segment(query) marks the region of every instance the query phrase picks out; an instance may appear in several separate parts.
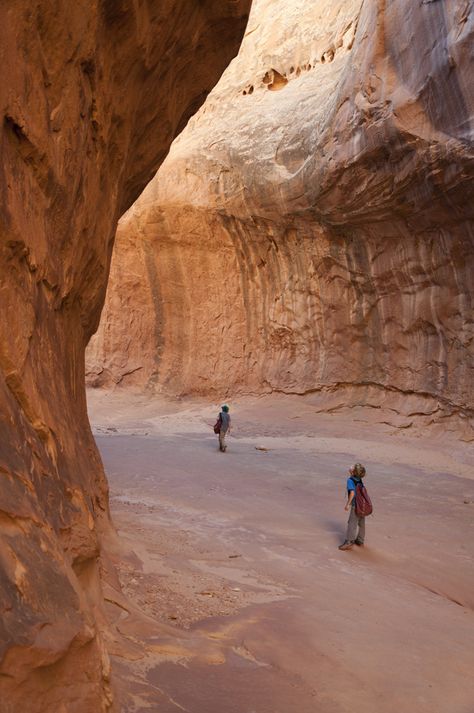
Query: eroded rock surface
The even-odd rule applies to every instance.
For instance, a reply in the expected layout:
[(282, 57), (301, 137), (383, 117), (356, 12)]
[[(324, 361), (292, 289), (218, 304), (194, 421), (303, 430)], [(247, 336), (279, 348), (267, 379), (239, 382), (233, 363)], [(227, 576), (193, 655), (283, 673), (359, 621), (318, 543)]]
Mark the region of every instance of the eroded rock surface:
[(108, 298), (101, 327), (91, 343), (87, 365), (90, 384), (146, 386), (174, 392), (231, 394), (240, 391), (328, 392), (328, 407), (354, 403), (389, 403), (404, 415), (425, 414), (427, 422), (450, 413), (472, 416), (474, 363), (473, 288), (474, 267), (473, 204), (473, 91), (468, 78), (474, 23), (471, 6), (461, 2), (313, 1), (255, 0), (241, 52), (181, 136), (152, 183), (120, 223)]
[(98, 713), (113, 706), (107, 650), (101, 631), (104, 627), (100, 574), (101, 543), (109, 530), (107, 485), (87, 419), (84, 383), (84, 348), (96, 328), (104, 296), (116, 221), (142, 190), (163, 159), (173, 138), (201, 103), (238, 47), (244, 29), (249, 2), (242, 0), (177, 1), (166, 0), (74, 2), (17, 0), (2, 4), (0, 11), (1, 110), (0, 375), (0, 710), (4, 713)]

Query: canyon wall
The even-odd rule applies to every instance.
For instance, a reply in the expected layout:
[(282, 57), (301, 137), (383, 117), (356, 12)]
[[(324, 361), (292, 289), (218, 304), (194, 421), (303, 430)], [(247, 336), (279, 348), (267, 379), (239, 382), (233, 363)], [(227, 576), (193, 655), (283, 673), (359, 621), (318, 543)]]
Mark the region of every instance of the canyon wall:
[(0, 5), (1, 112), (0, 369), (0, 707), (1, 713), (98, 713), (113, 708), (100, 580), (102, 541), (109, 531), (107, 484), (87, 419), (84, 379), (84, 348), (98, 323), (105, 292), (117, 219), (132, 204), (163, 160), (172, 141), (204, 99), (239, 46), (246, 22), (248, 0), (149, 0), (41, 1), (16, 0)]
[(459, 1), (335, 0), (255, 0), (241, 50), (201, 109), (178, 138), (160, 171), (119, 225), (108, 295), (99, 332), (92, 338), (87, 357), (87, 375), (90, 385), (134, 387), (176, 393), (230, 395), (240, 392), (321, 393), (328, 408), (354, 404), (387, 405), (402, 414), (401, 425), (416, 413), (428, 422), (454, 414), (469, 419), (473, 415), (474, 338), (473, 314), (474, 274), (473, 90), (469, 78), (474, 26), (472, 4)]

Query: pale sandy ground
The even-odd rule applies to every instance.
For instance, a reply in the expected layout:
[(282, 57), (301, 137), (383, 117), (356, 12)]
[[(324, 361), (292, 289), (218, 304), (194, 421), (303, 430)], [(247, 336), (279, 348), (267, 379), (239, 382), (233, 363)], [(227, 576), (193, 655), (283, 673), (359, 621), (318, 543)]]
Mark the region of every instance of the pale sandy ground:
[[(373, 415), (362, 409), (332, 416), (318, 413), (311, 398), (274, 396), (232, 403), (234, 427), (227, 454), (218, 453), (211, 427), (217, 412), (217, 404), (154, 401), (94, 391), (89, 394), (90, 414), (110, 483), (112, 516), (121, 540), (112, 547), (126, 598), (121, 598), (117, 585), (108, 588), (109, 612), (117, 627), (113, 664), (125, 713), (423, 713), (474, 713), (474, 513), (473, 446), (439, 430), (432, 436), (369, 423)], [(376, 508), (367, 525), (367, 547), (340, 553), (347, 515), (343, 510), (347, 467), (357, 459), (368, 467), (367, 485)]]

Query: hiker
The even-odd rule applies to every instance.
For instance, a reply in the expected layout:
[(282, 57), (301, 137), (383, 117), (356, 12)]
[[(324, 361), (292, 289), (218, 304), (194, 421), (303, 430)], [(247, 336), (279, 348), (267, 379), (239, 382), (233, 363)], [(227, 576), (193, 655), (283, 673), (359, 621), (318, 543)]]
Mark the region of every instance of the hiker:
[(346, 512), (350, 510), (345, 541), (339, 547), (340, 550), (348, 550), (352, 548), (354, 544), (358, 546), (363, 546), (365, 538), (365, 517), (372, 512), (372, 506), (368, 495), (362, 480), (366, 474), (366, 470), (364, 466), (359, 463), (357, 463), (349, 469), (349, 477), (347, 480), (347, 501), (345, 507)]
[(219, 449), (221, 452), (225, 452), (227, 447), (225, 442), (226, 434), (230, 432), (231, 428), (231, 420), (229, 412), (229, 407), (226, 403), (221, 407), (221, 411), (219, 414), (217, 422), (214, 428), (215, 432), (218, 433)]

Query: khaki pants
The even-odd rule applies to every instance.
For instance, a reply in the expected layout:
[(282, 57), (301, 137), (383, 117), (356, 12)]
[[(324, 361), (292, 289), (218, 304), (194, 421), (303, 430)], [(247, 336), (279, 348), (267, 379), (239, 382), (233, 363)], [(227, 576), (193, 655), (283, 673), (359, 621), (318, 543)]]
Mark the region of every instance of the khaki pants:
[(363, 543), (365, 538), (365, 518), (356, 516), (355, 507), (351, 507), (347, 528), (346, 541), (353, 542), (357, 539), (359, 542)]
[(226, 449), (225, 439), (227, 431), (222, 431), (222, 429), (219, 433), (219, 447), (220, 451), (225, 451)]

